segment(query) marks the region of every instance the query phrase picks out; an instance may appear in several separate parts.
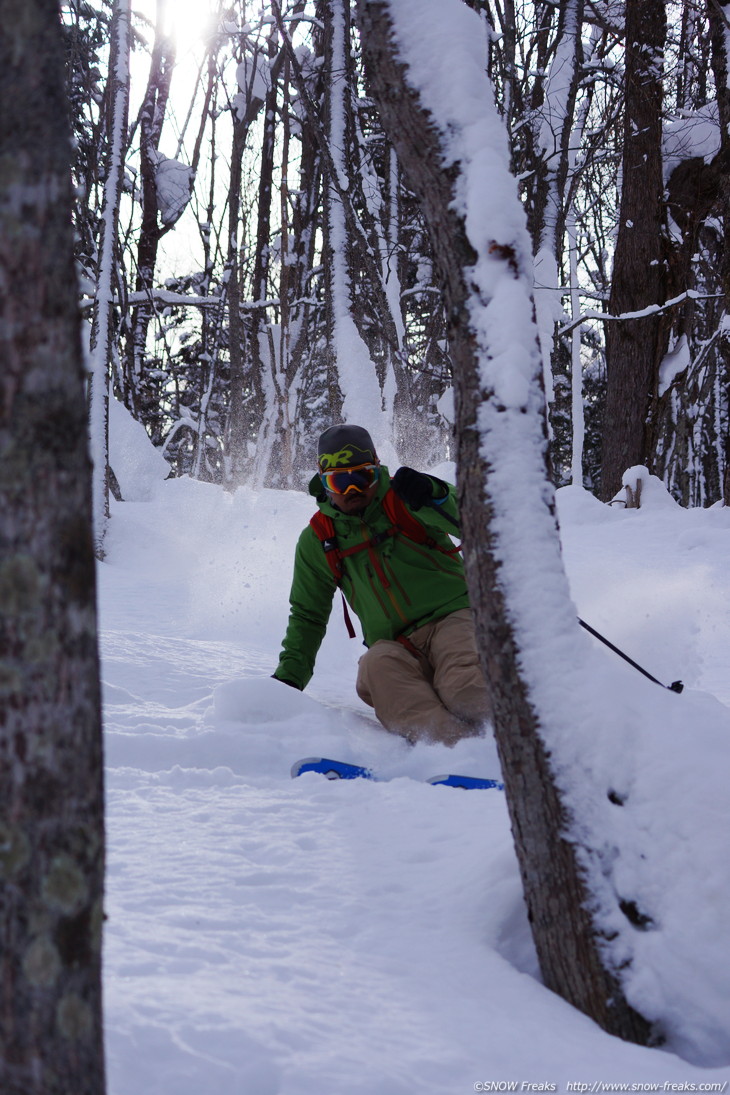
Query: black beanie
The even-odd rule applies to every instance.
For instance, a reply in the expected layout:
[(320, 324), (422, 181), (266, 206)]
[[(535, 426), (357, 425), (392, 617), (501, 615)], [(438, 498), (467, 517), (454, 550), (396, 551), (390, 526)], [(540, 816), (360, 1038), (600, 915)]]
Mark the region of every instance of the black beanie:
[(355, 425), (339, 424), (329, 428), (321, 435), (318, 445), (318, 465), (321, 472), (340, 467), (345, 468), (378, 461), (371, 435), (364, 428)]

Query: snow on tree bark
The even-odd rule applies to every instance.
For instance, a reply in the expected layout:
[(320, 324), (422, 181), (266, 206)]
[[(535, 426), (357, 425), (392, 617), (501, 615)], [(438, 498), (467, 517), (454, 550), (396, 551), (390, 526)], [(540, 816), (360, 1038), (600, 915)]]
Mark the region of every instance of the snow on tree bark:
[(63, 51), (57, 8), (46, 0), (0, 0), (0, 99), (13, 107), (0, 112), (0, 635), (0, 992), (0, 1090), (6, 1095), (104, 1095), (104, 1067), (101, 1016), (101, 937), (104, 852), (101, 731), (95, 605), (95, 580), (84, 381), (71, 222), (70, 143), (63, 80)]
[[(600, 840), (575, 813), (575, 800), (564, 794), (568, 756), (560, 756), (561, 731), (575, 716), (572, 705), (582, 706), (580, 672), (585, 659), (562, 565), (552, 492), (548, 477), (544, 398), (530, 292), (531, 250), (513, 179), (509, 176), (506, 141), (484, 73), (483, 60), (472, 47), (480, 29), (477, 18), (456, 0), (358, 0), (367, 75), (386, 128), (424, 210), (441, 270), (450, 321), (450, 341), (456, 379), (459, 484), (467, 574), (483, 664), (493, 695), (496, 734), (526, 901), (545, 983), (614, 1034), (643, 1044), (651, 1035), (650, 1026), (626, 1001), (616, 968), (610, 968), (600, 906), (612, 898), (606, 892)], [(444, 26), (450, 35), (449, 65), (442, 64)]]

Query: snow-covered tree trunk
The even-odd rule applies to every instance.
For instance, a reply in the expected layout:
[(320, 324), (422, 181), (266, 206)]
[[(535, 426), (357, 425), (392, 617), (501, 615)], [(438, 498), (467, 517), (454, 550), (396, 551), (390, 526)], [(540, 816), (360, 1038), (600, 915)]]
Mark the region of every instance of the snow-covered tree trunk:
[[(270, 446), (271, 453), (266, 471), (272, 485), (292, 488), (295, 484), (295, 460), (296, 426), (300, 404), (302, 374), (301, 361), (302, 340), (306, 333), (305, 319), (306, 311), (304, 286), (301, 280), (302, 268), (302, 248), (309, 252), (308, 232), (305, 227), (303, 237), (299, 234), (303, 226), (296, 214), (299, 202), (308, 197), (306, 190), (290, 190), (289, 177), (294, 168), (291, 155), (292, 133), (292, 111), (289, 56), (284, 54), (281, 89), (281, 183), (279, 189), (279, 324), (269, 326), (269, 359), (271, 371), (270, 391), (274, 397), (268, 410), (269, 425), (267, 433), (277, 443)], [(301, 166), (306, 176), (308, 167), (302, 155)], [(263, 485), (265, 478), (260, 472), (258, 481)]]
[(141, 200), (142, 219), (138, 241), (136, 268), (137, 272), (135, 290), (142, 298), (132, 313), (127, 349), (127, 378), (128, 391), (124, 393), (128, 406), (140, 417), (138, 404), (145, 399), (138, 390), (145, 359), (148, 328), (155, 312), (152, 297), (159, 244), (163, 231), (158, 219), (158, 198), (157, 175), (160, 160), (159, 147), (169, 94), (175, 58), (175, 44), (167, 30), (167, 0), (157, 0), (154, 44), (151, 56), (148, 84), (139, 115)]
[[(228, 454), (227, 482), (234, 487), (240, 485), (247, 471), (251, 472), (252, 482), (261, 487), (267, 479), (277, 439), (276, 424), (279, 413), (274, 362), (272, 361), (267, 299), (272, 263), (272, 207), (279, 118), (278, 87), (281, 70), (286, 64), (286, 53), (281, 48), (273, 25), (264, 46), (245, 46), (244, 58), (237, 71), (240, 92), (234, 101), (234, 135), (229, 202), (229, 274), (231, 383), (226, 439)], [(263, 109), (259, 178), (256, 241), (252, 285), (253, 301), (247, 331), (243, 319), (238, 235), (241, 211), (242, 157), (252, 123)], [(255, 455), (252, 463), (247, 452), (252, 421), (258, 420)], [(243, 401), (247, 384), (254, 392), (249, 407)], [(246, 333), (248, 337), (249, 361), (245, 359), (244, 345)], [(292, 20), (302, 10), (299, 2), (292, 11)]]
[(548, 75), (542, 112), (543, 120), (538, 139), (541, 152), (540, 218), (541, 222), (540, 237), (535, 260), (535, 305), (543, 364), (544, 381), (548, 404), (553, 401), (554, 393), (551, 363), (556, 334), (556, 326), (563, 318), (560, 296), (558, 257), (562, 252), (565, 227), (565, 189), (569, 176), (570, 142), (582, 54), (581, 32), (582, 28), (583, 0), (563, 0), (560, 6), (556, 47)]
[[(245, 334), (242, 316), (239, 227), (241, 202), (242, 160), (248, 129), (237, 120), (234, 114), (229, 180), (227, 253), (224, 288), (228, 306), (228, 339), (229, 361), (228, 409), (225, 427), (225, 480), (233, 488), (241, 483), (247, 462), (246, 427), (244, 400), (246, 365), (244, 353)], [(204, 449), (207, 424), (204, 420), (204, 410), (201, 404), (198, 434), (200, 441), (196, 455), (196, 475), (204, 467), (205, 457)], [(253, 384), (258, 391), (260, 384), (257, 376)]]
[(109, 141), (105, 171), (104, 198), (102, 209), (95, 307), (90, 346), (89, 406), (91, 449), (93, 472), (94, 532), (96, 554), (103, 559), (106, 530), (109, 515), (108, 422), (109, 381), (114, 350), (114, 294), (118, 220), (124, 168), (124, 152), (129, 99), (130, 0), (115, 0), (113, 17), (112, 42), (108, 83), (110, 110)]
[[(318, 354), (319, 308), (311, 296), (311, 283), (316, 264), (321, 203), (321, 154), (305, 116), (300, 118), (301, 136), (298, 187), (288, 192), (292, 210), (289, 215), (290, 234), (287, 252), (289, 260), (286, 284), (281, 293), (282, 301), (289, 300), (285, 307), (282, 303), (282, 325), (285, 311), (288, 317), (288, 358), (286, 382), (288, 407), (287, 417), (291, 425), (291, 457), (295, 458), (305, 436), (311, 442), (310, 422), (302, 412), (306, 405), (306, 383), (322, 365)], [(282, 477), (282, 485), (292, 488), (298, 485), (297, 461), (293, 460), (289, 479)]]
[(544, 982), (617, 1036), (644, 1043), (650, 1036), (649, 1024), (627, 1004), (616, 969), (609, 966), (599, 908), (609, 897), (603, 890), (600, 841), (576, 814), (575, 800), (564, 792), (571, 782), (570, 761), (558, 748), (578, 709), (586, 702), (585, 656), (562, 564), (552, 489), (549, 485), (543, 387), (531, 296), (531, 246), (508, 163), (507, 140), (484, 71), (478, 18), (457, 0), (359, 0), (360, 23), (369, 84), (405, 171), (422, 204), (439, 261), (450, 320), (450, 341), (456, 379), (458, 470), (468, 580), (483, 663), (493, 697), (496, 734), (527, 905)]
[(356, 242), (349, 231), (344, 198), (350, 189), (350, 176), (348, 123), (350, 15), (350, 0), (327, 0), (326, 10), (329, 29), (327, 65), (329, 72), (329, 97), (327, 105), (327, 128), (330, 162), (327, 174), (326, 201), (329, 246), (325, 261), (328, 277), (328, 289), (332, 297), (332, 340), (339, 384), (343, 397), (343, 415), (346, 421), (368, 420), (375, 445), (381, 453), (392, 432), (392, 418), (384, 411), (383, 392), (367, 345), (355, 321), (351, 276), (351, 258)]
[[(571, 336), (571, 480), (573, 485), (583, 487), (583, 455), (585, 436), (585, 419), (583, 399), (581, 347), (580, 326), (575, 326)], [(570, 283), (571, 315), (574, 319), (580, 315), (580, 300), (578, 279), (577, 238), (575, 212), (571, 205), (566, 222), (566, 231), (568, 240)]]
[(104, 849), (101, 728), (95, 606), (95, 578), (85, 392), (71, 221), (70, 138), (64, 90), (64, 53), (56, 5), (46, 0), (0, 0), (0, 241), (0, 819), (0, 1090), (6, 1095), (104, 1095), (104, 1066), (101, 1015), (101, 940)]
[(256, 453), (253, 464), (253, 482), (257, 488), (264, 485), (277, 439), (276, 433), (278, 412), (275, 351), (270, 334), (266, 301), (273, 259), (271, 247), (272, 234), (273, 182), (277, 135), (277, 85), (273, 80), (266, 93), (259, 181), (256, 249), (253, 278), (253, 307), (251, 314), (249, 333), (251, 355), (260, 393), (260, 423), (256, 443)]
[[(581, 146), (590, 101), (587, 95), (577, 114), (572, 133), (569, 140), (567, 188), (569, 195), (566, 217), (566, 234), (568, 246), (568, 258), (571, 316), (574, 321), (579, 318), (581, 309), (578, 264), (578, 242), (576, 200), (576, 183), (578, 151)], [(583, 458), (585, 438), (585, 413), (583, 400), (582, 347), (580, 326), (576, 326), (571, 335), (571, 482), (577, 486), (583, 487)], [(593, 42), (597, 38), (594, 29)]]

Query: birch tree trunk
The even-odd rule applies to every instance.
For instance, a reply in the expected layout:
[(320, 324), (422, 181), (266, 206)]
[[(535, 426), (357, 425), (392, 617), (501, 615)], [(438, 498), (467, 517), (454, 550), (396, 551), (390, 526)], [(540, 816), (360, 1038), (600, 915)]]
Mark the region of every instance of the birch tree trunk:
[[(547, 442), (540, 362), (530, 299), (531, 247), (509, 172), (506, 140), (483, 73), (483, 59), (468, 52), (480, 24), (462, 5), (424, 0), (358, 0), (366, 72), (384, 124), (425, 213), (440, 268), (450, 322), (450, 344), (455, 373), (459, 483), (467, 575), (482, 661), (493, 697), (496, 735), (529, 917), (545, 983), (612, 1033), (643, 1044), (650, 1036), (649, 1024), (628, 1005), (616, 974), (606, 966), (585, 864), (592, 852), (568, 837), (574, 820), (558, 787), (548, 749), (555, 708), (543, 719), (544, 685), (538, 668), (554, 645), (579, 662), (576, 624), (562, 565), (547, 465)], [(438, 81), (430, 69), (441, 45), (436, 39), (444, 26), (461, 35), (462, 57), (453, 46)], [(533, 594), (537, 572), (550, 588), (551, 612), (545, 615)], [(496, 208), (485, 213), (483, 199), (486, 178)], [(418, 79), (413, 76), (412, 60), (419, 60)], [(448, 84), (453, 78), (464, 81), (456, 90)]]
[(101, 224), (95, 308), (90, 344), (91, 372), (89, 379), (89, 410), (93, 483), (94, 525), (95, 551), (100, 559), (104, 557), (104, 544), (109, 514), (108, 401), (114, 335), (114, 262), (117, 246), (119, 209), (124, 169), (124, 150), (129, 98), (130, 0), (115, 0), (108, 87), (110, 116), (109, 135)]
[(85, 395), (71, 221), (70, 136), (65, 107), (62, 40), (56, 5), (49, 0), (0, 0), (0, 101), (13, 106), (0, 112), (0, 565), (0, 1029), (0, 1090), (6, 1095), (104, 1095), (104, 1070), (101, 1013), (101, 942), (104, 845), (101, 736), (95, 606), (95, 581)]

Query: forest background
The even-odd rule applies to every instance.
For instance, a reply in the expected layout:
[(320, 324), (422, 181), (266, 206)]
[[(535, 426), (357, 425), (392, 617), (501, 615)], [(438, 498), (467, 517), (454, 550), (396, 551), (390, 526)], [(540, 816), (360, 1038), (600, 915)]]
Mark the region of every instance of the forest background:
[[(101, 541), (109, 491), (121, 495), (108, 459), (108, 396), (123, 403), (164, 453), (172, 472), (226, 485), (302, 487), (312, 473), (314, 439), (325, 425), (365, 409), (376, 443), (404, 462), (427, 466), (449, 454), (453, 418), (447, 317), (422, 214), (383, 130), (365, 82), (357, 27), (348, 0), (272, 0), (268, 4), (79, 2), (63, 5), (69, 99), (74, 133), (75, 228), (89, 351), (97, 535)], [(730, 197), (728, 178), (727, 8), (713, 0), (592, 2), (586, 0), (464, 0), (481, 16), (485, 62), (509, 136), (511, 164), (527, 215), (534, 256), (534, 295), (549, 416), (551, 460), (556, 486), (579, 482), (606, 500), (614, 496), (628, 467), (645, 464), (684, 506), (730, 502), (727, 313), (730, 253), (724, 228)]]

